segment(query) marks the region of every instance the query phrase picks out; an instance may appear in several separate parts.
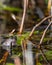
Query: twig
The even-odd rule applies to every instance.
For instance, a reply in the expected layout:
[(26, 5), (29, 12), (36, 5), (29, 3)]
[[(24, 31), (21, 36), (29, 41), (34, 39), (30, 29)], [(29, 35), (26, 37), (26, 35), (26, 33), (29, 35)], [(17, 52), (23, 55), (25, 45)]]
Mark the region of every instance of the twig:
[(49, 62), (48, 62), (46, 57), (42, 49), (40, 49), (40, 52), (43, 58), (46, 62), (48, 65), (50, 65)]
[[(10, 15), (15, 22), (16, 22), (19, 27), (20, 27), (20, 25), (19, 20), (18, 22), (16, 17), (12, 12)], [(19, 19), (19, 18), (18, 17), (18, 19)]]
[(21, 24), (19, 32), (20, 35), (22, 32), (24, 23), (26, 12), (27, 7), (28, 3), (28, 0), (24, 0), (24, 6), (23, 15)]
[(15, 29), (13, 29), (9, 34), (10, 37), (15, 31)]
[(51, 0), (48, 0), (48, 11), (50, 14), (51, 4)]
[(12, 12), (11, 15), (12, 19), (16, 21), (16, 17)]
[(27, 7), (28, 9), (28, 1), (30, 0), (25, 1), (27, 2), (26, 5), (27, 3)]
[(41, 45), (46, 33), (48, 29), (52, 23), (52, 20), (44, 31), (40, 41), (40, 44), (38, 45)]
[(30, 38), (32, 35), (35, 29), (40, 25), (46, 20), (50, 18), (52, 18), (52, 16), (47, 16), (49, 17), (45, 17), (42, 21), (35, 25), (30, 33), (28, 38)]
[(39, 55), (37, 51), (35, 58), (36, 56), (36, 65), (38, 65), (38, 61), (39, 63), (38, 59)]

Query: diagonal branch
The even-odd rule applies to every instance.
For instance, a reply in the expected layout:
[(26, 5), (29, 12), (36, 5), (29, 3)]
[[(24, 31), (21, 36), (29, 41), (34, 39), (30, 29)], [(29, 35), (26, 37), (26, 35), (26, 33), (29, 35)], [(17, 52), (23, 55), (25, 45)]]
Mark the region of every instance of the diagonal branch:
[(49, 62), (48, 62), (46, 57), (42, 49), (40, 49), (40, 52), (43, 58), (48, 65), (50, 65)]
[(32, 35), (35, 29), (39, 26), (46, 20), (50, 18), (52, 18), (52, 16), (47, 16), (49, 17), (45, 17), (42, 21), (35, 25), (30, 33), (28, 38), (30, 38)]
[(44, 31), (42, 37), (40, 41), (40, 44), (38, 45), (41, 45), (46, 33), (48, 29), (52, 23), (52, 20)]

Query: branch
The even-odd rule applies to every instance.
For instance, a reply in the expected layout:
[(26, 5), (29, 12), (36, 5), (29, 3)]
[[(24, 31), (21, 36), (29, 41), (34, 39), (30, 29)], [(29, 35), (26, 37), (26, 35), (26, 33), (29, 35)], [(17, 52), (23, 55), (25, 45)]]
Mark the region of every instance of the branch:
[(25, 57), (26, 48), (27, 40), (24, 39), (21, 44), (22, 49), (23, 59), (23, 65), (25, 64), (25, 59), (24, 55)]
[(22, 32), (24, 23), (26, 12), (27, 7), (28, 3), (28, 0), (24, 0), (24, 6), (23, 15), (21, 24), (19, 32), (20, 35)]
[(45, 17), (42, 21), (35, 25), (30, 33), (28, 38), (30, 38), (32, 35), (35, 29), (39, 26), (46, 20), (50, 18), (52, 18), (52, 16), (47, 16), (49, 17)]
[(48, 11), (50, 14), (51, 4), (51, 0), (48, 0)]
[(40, 41), (39, 47), (41, 45), (46, 33), (48, 29), (52, 23), (52, 20), (44, 31)]
[(46, 62), (48, 65), (50, 65), (49, 62), (48, 62), (46, 57), (42, 49), (40, 49), (40, 53), (41, 53), (43, 58)]
[(36, 61), (36, 65), (38, 65), (38, 61), (39, 63), (38, 59), (39, 55), (37, 51), (36, 53), (36, 57), (35, 55)]
[(9, 34), (9, 36), (13, 34), (15, 31), (15, 29), (13, 29)]

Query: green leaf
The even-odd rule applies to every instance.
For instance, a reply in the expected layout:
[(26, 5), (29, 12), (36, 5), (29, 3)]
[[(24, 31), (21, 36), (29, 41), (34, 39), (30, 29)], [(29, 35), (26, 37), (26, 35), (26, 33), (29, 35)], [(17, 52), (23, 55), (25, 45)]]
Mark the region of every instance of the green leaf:
[(17, 7), (18, 8), (7, 6), (8, 5), (4, 5), (0, 3), (0, 11), (1, 9), (9, 11), (14, 11), (21, 12), (23, 10), (21, 9)]
[(21, 36), (17, 36), (17, 44), (21, 44), (22, 40), (24, 40), (24, 38), (28, 38), (29, 34), (29, 32), (25, 33), (24, 35), (24, 32)]
[(42, 65), (39, 61), (38, 65)]
[[(52, 60), (52, 51), (47, 51), (46, 53), (45, 51), (45, 55), (47, 59), (48, 60)], [(43, 59), (41, 55), (40, 58), (41, 62)]]
[(6, 63), (6, 65), (15, 65), (12, 63)]

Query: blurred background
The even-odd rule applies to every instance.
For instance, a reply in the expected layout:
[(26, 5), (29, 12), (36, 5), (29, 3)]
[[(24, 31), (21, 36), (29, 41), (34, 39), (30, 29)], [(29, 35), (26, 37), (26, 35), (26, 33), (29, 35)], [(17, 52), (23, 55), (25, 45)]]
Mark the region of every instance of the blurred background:
[[(1, 60), (1, 59), (7, 50), (8, 53), (9, 51), (9, 55), (6, 62), (6, 65), (14, 65), (14, 61), (13, 58), (10, 58), (15, 56), (13, 55), (16, 55), (20, 57), (22, 64), (23, 62), (23, 53), (22, 55), (23, 50), (22, 52), (21, 42), (24, 38), (28, 37), (29, 34), (33, 27), (43, 19), (48, 16), (52, 14), (50, 14), (51, 12), (52, 11), (48, 9), (48, 4), (49, 0), (29, 0), (29, 2), (27, 12), (25, 18), (25, 20), (23, 30), (21, 38), (20, 36), (18, 36), (19, 29), (21, 25), (21, 23), (23, 12), (23, 8), (24, 4), (23, 0), (0, 0), (0, 50), (1, 48), (0, 55), (0, 62)], [(52, 65), (52, 34), (51, 34), (52, 32), (52, 28), (51, 25), (46, 33), (45, 37), (42, 43), (44, 43), (42, 45), (44, 52), (45, 55), (48, 61), (49, 63), (50, 61), (50, 65)], [(44, 23), (43, 23), (37, 28), (36, 29), (33, 34), (30, 40), (35, 46), (39, 44), (41, 38), (44, 30), (47, 26), (49, 23), (47, 19)], [(39, 64), (37, 64), (34, 62), (34, 65), (36, 64), (37, 65), (43, 65), (47, 65), (45, 61), (44, 63), (43, 57), (42, 59), (41, 52), (38, 59), (40, 59), (38, 63)], [(35, 50), (37, 49), (33, 46), (32, 50), (33, 54), (33, 58), (34, 58), (33, 60), (35, 61), (35, 56), (36, 52), (40, 53), (39, 52), (39, 50)], [(14, 32), (12, 36), (7, 35), (10, 34), (14, 29)], [(0, 64), (3, 65), (3, 63)], [(14, 44), (11, 44), (12, 43)]]

